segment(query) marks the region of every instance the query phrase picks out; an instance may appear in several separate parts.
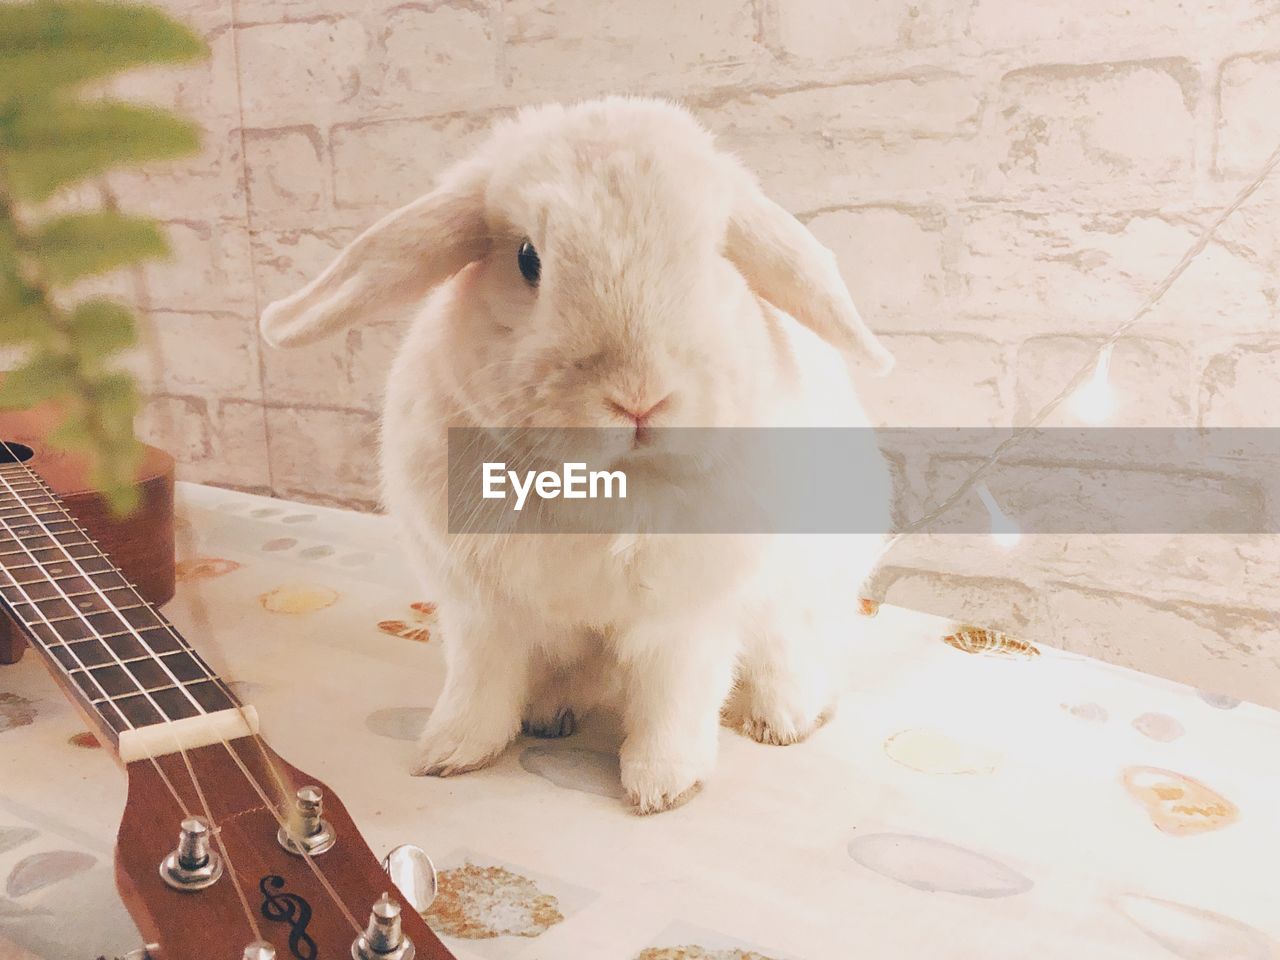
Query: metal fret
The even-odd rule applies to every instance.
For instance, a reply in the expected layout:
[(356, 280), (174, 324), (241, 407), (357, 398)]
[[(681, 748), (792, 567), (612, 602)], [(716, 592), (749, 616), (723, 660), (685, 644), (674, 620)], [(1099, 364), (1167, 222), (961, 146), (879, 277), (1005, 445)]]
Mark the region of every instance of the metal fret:
[[(136, 604), (128, 607), (116, 607), (112, 606), (102, 610), (84, 611), (88, 615), (117, 613), (141, 609), (150, 609), (146, 604)], [(82, 614), (77, 613), (66, 616), (50, 617), (42, 617), (33, 621), (35, 623), (53, 625), (70, 621), (77, 621), (81, 619)], [(27, 601), (22, 601), (21, 604), (30, 606), (35, 605)], [(26, 620), (28, 618), (19, 614), (22, 619)], [(60, 601), (61, 598), (52, 598)], [(49, 601), (36, 601), (40, 603)]]
[[(209, 684), (215, 679), (211, 677), (204, 677), (199, 679), (171, 684), (164, 684), (142, 688), (113, 696), (106, 696), (89, 700), (90, 704), (96, 706), (103, 703), (115, 703), (133, 696), (156, 693), (173, 690), (183, 687), (192, 687)], [(81, 671), (72, 671), (73, 674)]]
[(56, 663), (109, 728), (119, 732), (235, 707), (233, 696), (159, 611), (146, 602), (37, 476), (19, 465), (0, 466), (0, 572), (10, 583), (0, 583), (0, 598), (40, 649)]
[[(180, 656), (188, 656), (202, 672), (199, 676), (186, 680), (180, 680), (179, 683), (190, 683), (216, 679), (216, 677), (207, 665), (195, 655), (193, 650), (185, 649), (179, 651), (169, 652), (162, 655), (163, 658), (170, 658)], [(156, 658), (149, 656), (138, 656), (129, 658), (124, 658), (111, 662), (111, 665), (125, 665), (137, 663), (153, 663)], [(91, 669), (96, 666), (109, 664), (105, 663), (72, 668), (67, 671), (68, 675)], [(82, 643), (86, 643), (91, 641), (77, 641)]]

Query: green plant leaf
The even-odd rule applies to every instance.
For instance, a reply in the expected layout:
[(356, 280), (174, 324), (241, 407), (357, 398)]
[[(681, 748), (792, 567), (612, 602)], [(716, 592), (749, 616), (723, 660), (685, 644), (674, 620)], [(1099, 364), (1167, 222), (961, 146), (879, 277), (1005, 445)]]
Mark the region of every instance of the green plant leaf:
[(94, 450), (95, 442), (89, 423), (83, 415), (78, 413), (68, 415), (46, 435), (46, 440), (52, 446), (71, 451), (85, 452)]
[(68, 327), (70, 338), (75, 349), (83, 356), (89, 358), (102, 358), (134, 344), (136, 335), (134, 321), (130, 311), (121, 305), (108, 300), (94, 299), (80, 304), (72, 311)]
[(158, 228), (149, 220), (129, 217), (110, 211), (71, 215), (57, 218), (43, 225), (27, 243), (27, 253), (39, 262), (48, 282), (59, 284), (109, 271), (126, 264), (164, 256), (169, 250)]
[(47, 312), (38, 305), (23, 304), (17, 297), (10, 297), (7, 290), (0, 293), (0, 345), (7, 346), (26, 344), (37, 344), (48, 347), (56, 340), (57, 332), (50, 323)]
[(112, 372), (103, 376), (94, 383), (92, 390), (95, 414), (104, 432), (111, 441), (131, 437), (133, 418), (137, 408), (137, 392), (132, 378), (122, 372)]
[(41, 201), (61, 187), (120, 165), (179, 156), (198, 149), (199, 129), (196, 125), (159, 109), (109, 102), (85, 104), (54, 99), (38, 103), (25, 101), (17, 114), (0, 123), (0, 152), (4, 152), (10, 188), (21, 199)]
[(54, 353), (41, 352), (36, 354), (15, 369), (8, 371), (0, 382), (0, 409), (19, 409), (29, 407), (64, 393), (73, 387), (72, 373), (74, 368), (71, 360), (66, 356)]
[(104, 457), (90, 472), (90, 481), (104, 496), (112, 512), (119, 517), (130, 515), (141, 503), (141, 492), (133, 482), (137, 466), (141, 462), (143, 451), (142, 444), (134, 439), (117, 451), (112, 451), (110, 457)]
[(37, 0), (27, 3), (0, 4), (0, 99), (20, 99), (59, 87), (103, 76), (142, 64), (181, 62), (199, 58), (208, 53), (205, 43), (189, 29), (158, 10), (144, 6), (94, 2), (62, 2), (58, 0)]

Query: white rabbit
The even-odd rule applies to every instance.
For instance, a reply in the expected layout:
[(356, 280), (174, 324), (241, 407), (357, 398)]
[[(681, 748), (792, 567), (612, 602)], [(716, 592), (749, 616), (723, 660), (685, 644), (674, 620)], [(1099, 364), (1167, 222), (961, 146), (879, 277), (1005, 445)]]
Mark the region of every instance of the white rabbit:
[[(873, 563), (877, 537), (449, 533), (447, 513), (448, 427), (613, 427), (659, 427), (864, 426), (866, 420), (850, 383), (850, 361), (885, 370), (892, 360), (861, 321), (829, 253), (799, 222), (763, 195), (752, 176), (683, 109), (662, 101), (615, 97), (576, 105), (529, 108), (497, 126), (485, 146), (447, 173), (437, 189), (371, 226), (305, 289), (266, 308), (262, 334), (276, 346), (306, 342), (350, 324), (416, 311), (417, 316), (390, 374), (382, 431), (383, 496), (418, 566), (444, 588), (440, 606), (447, 678), (416, 752), (415, 773), (446, 776), (492, 763), (521, 731), (562, 736), (600, 699), (613, 700), (623, 719), (622, 783), (639, 813), (667, 810), (691, 794), (714, 767), (721, 715), (759, 741), (785, 745), (805, 738), (832, 709), (840, 675), (833, 658), (850, 643), (858, 587)], [(712, 496), (739, 479), (713, 467), (670, 478), (686, 493)], [(887, 478), (873, 477), (863, 495), (888, 500)]]

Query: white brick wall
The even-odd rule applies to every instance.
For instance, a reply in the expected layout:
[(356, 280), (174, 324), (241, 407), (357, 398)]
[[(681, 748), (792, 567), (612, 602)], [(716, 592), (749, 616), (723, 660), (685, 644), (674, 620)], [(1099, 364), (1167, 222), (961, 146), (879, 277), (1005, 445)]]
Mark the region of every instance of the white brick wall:
[[(145, 274), (164, 371), (141, 427), (175, 451), (190, 478), (371, 510), (377, 501), (374, 476), (367, 466), (382, 380), (401, 327), (374, 326), (292, 353), (260, 349), (252, 331), (258, 309), (308, 279), (364, 225), (427, 188), (443, 167), (470, 149), (493, 118), (520, 104), (618, 91), (682, 98), (833, 251), (865, 314), (900, 357), (896, 374), (865, 389), (872, 415), (887, 425), (1006, 425), (1023, 422), (1139, 302), (1280, 140), (1280, 8), (1271, 0), (1159, 0), (1118, 5), (1110, 0), (705, 0), (439, 0), (425, 5), (373, 0), (166, 0), (207, 37), (214, 55), (207, 64), (128, 77), (117, 85), (124, 94), (184, 109), (207, 127), (200, 158), (112, 179), (122, 204), (168, 220), (175, 257)], [(1274, 536), (1209, 538), (1035, 538), (1002, 552), (985, 537), (918, 538), (895, 549), (873, 587), (893, 599), (1280, 705), (1280, 549)], [(1280, 421), (1280, 183), (1264, 187), (1151, 315), (1117, 346), (1112, 370), (1120, 402), (1115, 424), (1276, 426)]]

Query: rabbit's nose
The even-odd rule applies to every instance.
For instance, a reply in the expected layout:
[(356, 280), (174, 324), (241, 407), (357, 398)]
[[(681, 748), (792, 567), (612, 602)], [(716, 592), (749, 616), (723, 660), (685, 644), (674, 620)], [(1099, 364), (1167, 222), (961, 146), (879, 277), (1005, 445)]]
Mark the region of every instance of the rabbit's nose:
[(628, 401), (624, 402), (610, 398), (606, 399), (605, 404), (609, 409), (634, 423), (638, 435), (647, 428), (652, 417), (668, 405), (672, 395), (668, 394), (655, 403), (646, 404), (642, 402)]

